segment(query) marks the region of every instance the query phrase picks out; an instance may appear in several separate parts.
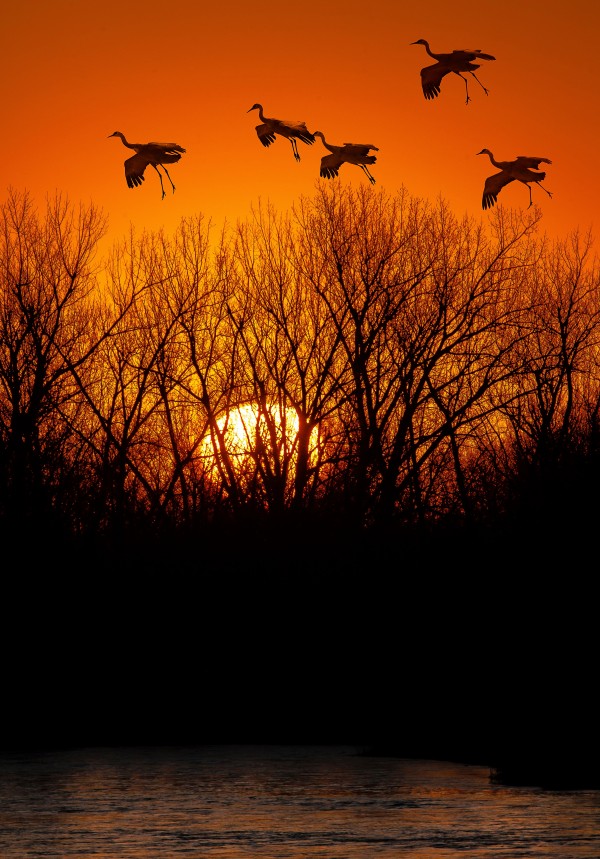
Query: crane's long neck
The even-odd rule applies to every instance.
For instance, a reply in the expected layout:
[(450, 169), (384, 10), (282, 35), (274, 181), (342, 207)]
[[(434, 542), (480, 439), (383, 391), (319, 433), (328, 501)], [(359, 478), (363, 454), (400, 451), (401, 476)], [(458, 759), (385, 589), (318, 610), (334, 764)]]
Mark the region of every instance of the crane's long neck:
[(128, 142), (125, 137), (123, 133), (119, 132), (115, 132), (116, 136), (119, 136), (126, 147), (136, 150), (136, 146), (135, 145)]
[(428, 55), (437, 60), (438, 59), (438, 55), (434, 54), (431, 50), (429, 44), (426, 40), (422, 40), (425, 48)]
[(502, 165), (496, 161), (492, 153), (488, 150), (487, 153), (492, 164), (499, 169), (503, 169)]
[(320, 131), (316, 131), (312, 134), (316, 137), (320, 137), (324, 145), (330, 152), (335, 153), (336, 149), (331, 145), (328, 144), (323, 133)]

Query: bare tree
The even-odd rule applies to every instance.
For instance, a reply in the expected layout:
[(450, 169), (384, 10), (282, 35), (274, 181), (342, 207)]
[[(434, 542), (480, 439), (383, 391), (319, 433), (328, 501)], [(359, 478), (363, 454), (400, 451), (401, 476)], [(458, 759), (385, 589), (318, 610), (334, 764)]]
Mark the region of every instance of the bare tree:
[(333, 322), (343, 360), (337, 382), (342, 390), (336, 416), (345, 425), (347, 454), (346, 495), (367, 519), (400, 515), (411, 519), (446, 513), (450, 496), (454, 507), (465, 508), (469, 501), (462, 460), (477, 421), (490, 410), (489, 392), (514, 372), (505, 357), (512, 347), (510, 334), (521, 310), (510, 288), (514, 283), (514, 273), (527, 263), (508, 260), (535, 227), (534, 215), (515, 225), (504, 224), (504, 240), (494, 247), (479, 227), (468, 221), (458, 222), (441, 201), (436, 209), (402, 192), (394, 198), (365, 187), (356, 192), (336, 189), (319, 197), (310, 226), (311, 254), (303, 244), (304, 257), (320, 275), (311, 279)]
[(46, 520), (57, 511), (73, 531), (132, 536), (193, 529), (212, 521), (306, 521), (307, 515), (334, 516), (355, 528), (473, 518), (506, 509), (532, 474), (553, 480), (560, 462), (588, 461), (598, 437), (600, 393), (598, 350), (600, 280), (591, 237), (574, 234), (555, 244), (538, 234), (541, 214), (536, 208), (519, 213), (497, 207), (489, 230), (471, 218), (457, 219), (441, 199), (435, 205), (407, 194), (336, 184), (318, 188), (283, 215), (260, 204), (246, 221), (213, 237), (211, 224), (202, 217), (184, 219), (172, 235), (135, 232), (114, 247), (101, 279), (94, 255), (106, 221), (94, 208), (78, 210), (58, 195), (40, 219), (27, 194), (10, 194), (0, 213), (0, 512), (5, 524)]
[(499, 412), (505, 417), (509, 430), (505, 435), (512, 485), (536, 487), (536, 495), (543, 504), (559, 496), (560, 472), (573, 465), (573, 458), (588, 454), (597, 423), (598, 383), (598, 348), (600, 344), (600, 276), (597, 258), (593, 256), (593, 242), (590, 234), (582, 236), (576, 231), (565, 239), (544, 245), (527, 284), (527, 311), (525, 335), (517, 344), (518, 372), (512, 381), (519, 386), (519, 397), (499, 407)]
[(337, 384), (331, 372), (339, 343), (325, 306), (313, 289), (301, 263), (307, 239), (290, 216), (278, 216), (271, 207), (257, 208), (250, 221), (238, 226), (235, 249), (237, 263), (235, 288), (238, 311), (231, 316), (243, 351), (239, 360), (247, 401), (255, 404), (257, 440), (252, 458), (255, 482), (264, 496), (264, 503), (272, 511), (303, 507), (320, 493), (318, 477), (326, 451), (323, 442), (323, 428), (337, 401), (335, 390)]
[(61, 194), (48, 201), (43, 216), (39, 216), (29, 195), (11, 190), (0, 210), (0, 433), (2, 449), (3, 489), (2, 508), (11, 520), (26, 525), (33, 520), (39, 528), (61, 507), (60, 493), (68, 483), (69, 463), (67, 453), (73, 433), (61, 414), (72, 406), (77, 392), (73, 385), (69, 364), (70, 356), (76, 353), (88, 324), (86, 302), (96, 283), (95, 255), (98, 243), (105, 230), (105, 218), (94, 206), (74, 208)]

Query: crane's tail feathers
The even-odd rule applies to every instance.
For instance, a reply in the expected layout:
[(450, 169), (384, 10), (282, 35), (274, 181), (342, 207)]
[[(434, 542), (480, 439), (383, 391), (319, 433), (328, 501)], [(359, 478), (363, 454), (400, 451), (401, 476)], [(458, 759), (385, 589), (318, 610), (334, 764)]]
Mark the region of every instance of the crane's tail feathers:
[(303, 142), (310, 145), (314, 143), (315, 141), (315, 137), (312, 133), (304, 134), (305, 133), (298, 135), (298, 139), (299, 139)]
[(375, 164), (377, 160), (377, 156), (366, 156), (364, 160), (365, 165), (366, 164)]

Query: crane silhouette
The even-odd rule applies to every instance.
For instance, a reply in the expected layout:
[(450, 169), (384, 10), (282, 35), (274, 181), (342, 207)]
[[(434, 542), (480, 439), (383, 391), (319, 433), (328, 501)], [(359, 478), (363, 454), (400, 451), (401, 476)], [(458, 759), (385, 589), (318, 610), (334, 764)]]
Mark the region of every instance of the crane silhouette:
[(431, 51), (428, 41), (424, 39), (420, 39), (410, 44), (414, 45), (419, 44), (424, 45), (427, 52), (437, 63), (421, 68), (421, 80), (423, 92), (426, 99), (432, 99), (440, 95), (440, 88), (443, 77), (451, 72), (456, 74), (465, 82), (466, 92), (466, 105), (471, 101), (468, 90), (468, 80), (460, 72), (467, 72), (473, 76), (487, 95), (489, 90), (480, 82), (475, 73), (476, 69), (480, 68), (479, 64), (472, 62), (477, 59), (495, 60), (494, 56), (475, 49), (454, 50), (450, 53), (435, 53)]
[(321, 131), (314, 131), (314, 137), (320, 137), (325, 147), (330, 151), (330, 155), (323, 156), (321, 160), (320, 173), (321, 177), (328, 178), (337, 177), (340, 166), (345, 162), (359, 166), (367, 176), (372, 185), (376, 180), (371, 174), (366, 165), (376, 163), (376, 156), (369, 155), (370, 150), (379, 151), (379, 148), (371, 144), (361, 144), (345, 143), (341, 146), (329, 144)]
[(531, 183), (537, 183), (551, 198), (553, 194), (540, 183), (545, 179), (546, 172), (536, 172), (541, 163), (551, 164), (552, 160), (542, 157), (518, 156), (514, 161), (504, 161), (500, 162), (495, 160), (492, 152), (485, 147), (476, 155), (487, 154), (492, 164), (499, 169), (499, 173), (494, 174), (486, 179), (482, 199), (482, 206), (484, 210), (490, 208), (496, 203), (498, 194), (504, 186), (515, 180), (525, 184), (528, 189), (530, 200), (528, 208), (532, 205), (532, 198)]
[(291, 144), (294, 157), (297, 161), (301, 161), (297, 146), (297, 139), (309, 145), (314, 143), (314, 136), (308, 129), (305, 123), (301, 121), (281, 120), (273, 118), (265, 117), (263, 113), (263, 106), (259, 103), (255, 103), (247, 112), (254, 110), (258, 110), (261, 124), (256, 126), (257, 135), (261, 143), (266, 147), (275, 142), (276, 135), (289, 139)]
[(107, 137), (120, 137), (125, 146), (135, 151), (134, 155), (124, 161), (126, 182), (129, 188), (140, 186), (144, 180), (144, 171), (149, 164), (155, 169), (159, 176), (162, 192), (162, 200), (165, 196), (165, 192), (162, 177), (159, 166), (164, 170), (171, 184), (174, 194), (175, 188), (165, 164), (171, 164), (180, 160), (181, 154), (187, 151), (176, 143), (164, 143), (150, 142), (145, 144), (133, 143), (128, 142), (122, 132), (115, 131)]

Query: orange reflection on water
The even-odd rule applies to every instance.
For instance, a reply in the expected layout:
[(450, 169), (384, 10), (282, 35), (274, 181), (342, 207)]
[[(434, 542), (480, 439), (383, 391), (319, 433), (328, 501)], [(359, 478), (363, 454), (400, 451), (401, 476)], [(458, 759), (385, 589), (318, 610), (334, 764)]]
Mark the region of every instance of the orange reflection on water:
[(202, 746), (189, 748), (99, 749), (63, 751), (0, 762), (0, 855), (5, 859), (88, 857), (99, 859), (143, 859), (153, 856), (193, 859), (340, 859), (454, 858), (466, 854), (472, 859), (497, 859), (501, 856), (548, 859), (596, 859), (600, 852), (600, 791), (560, 792), (492, 786), (487, 768), (450, 763), (361, 756), (353, 747)]

